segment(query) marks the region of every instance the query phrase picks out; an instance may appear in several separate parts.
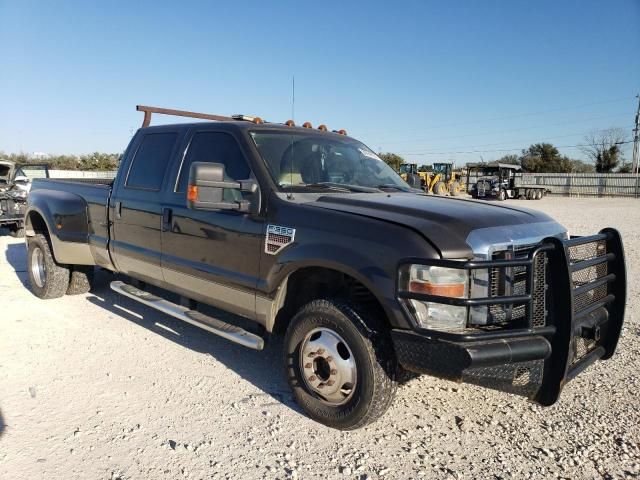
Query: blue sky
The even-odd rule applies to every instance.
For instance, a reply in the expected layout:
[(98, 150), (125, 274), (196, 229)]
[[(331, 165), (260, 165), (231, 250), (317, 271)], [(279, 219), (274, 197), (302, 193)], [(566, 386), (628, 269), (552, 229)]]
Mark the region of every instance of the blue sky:
[(142, 119), (134, 105), (143, 104), (223, 114), (245, 113), (280, 122), (291, 117), (291, 76), (296, 80), (295, 121), (327, 124), (331, 128), (344, 128), (375, 150), (394, 151), (419, 164), (442, 160), (467, 161), (496, 158), (535, 142), (550, 141), (566, 154), (581, 159), (579, 150), (570, 146), (582, 143), (586, 131), (621, 126), (631, 131), (640, 85), (640, 0), (546, 1), (287, 2), (137, 1), (47, 2), (0, 0), (0, 152), (84, 153), (94, 151), (121, 152)]

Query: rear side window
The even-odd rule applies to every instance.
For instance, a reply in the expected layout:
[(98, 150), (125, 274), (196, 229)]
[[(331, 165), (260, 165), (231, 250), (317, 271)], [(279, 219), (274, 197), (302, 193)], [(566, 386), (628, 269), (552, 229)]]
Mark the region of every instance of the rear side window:
[(200, 132), (194, 136), (188, 148), (187, 153), (180, 171), (179, 178), (176, 187), (176, 192), (185, 192), (189, 178), (191, 164), (194, 162), (203, 162), (220, 163), (225, 166), (226, 179), (238, 181), (248, 179), (251, 175), (249, 167), (242, 153), (236, 140), (230, 134), (215, 132)]
[(159, 191), (161, 187), (167, 165), (170, 159), (177, 137), (177, 133), (154, 133), (156, 134), (146, 134), (133, 159), (126, 182), (126, 187), (131, 188)]

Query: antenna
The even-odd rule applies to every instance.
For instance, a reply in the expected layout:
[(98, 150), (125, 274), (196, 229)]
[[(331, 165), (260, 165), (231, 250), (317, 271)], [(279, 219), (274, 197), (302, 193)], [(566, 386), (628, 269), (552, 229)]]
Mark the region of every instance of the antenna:
[(292, 119), (295, 123), (295, 75), (293, 75), (292, 78), (292, 97), (291, 116)]
[[(292, 132), (291, 139), (291, 153), (290, 172), (290, 176), (289, 180), (290, 184), (290, 187), (293, 187), (293, 165), (295, 160), (294, 149), (294, 137)], [(291, 117), (295, 125), (295, 75), (292, 75), (292, 89), (291, 112)], [(293, 200), (295, 195), (290, 191), (287, 195), (287, 199)]]

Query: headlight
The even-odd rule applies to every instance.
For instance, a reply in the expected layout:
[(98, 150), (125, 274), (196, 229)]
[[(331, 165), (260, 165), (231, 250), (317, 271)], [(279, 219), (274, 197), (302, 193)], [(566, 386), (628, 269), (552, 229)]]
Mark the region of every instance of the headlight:
[[(467, 270), (416, 264), (404, 266), (400, 273), (400, 289), (406, 292), (452, 298), (468, 298), (469, 288), (469, 278)], [(465, 328), (467, 319), (467, 307), (411, 299), (405, 299), (405, 305), (420, 327), (439, 330), (453, 330)]]

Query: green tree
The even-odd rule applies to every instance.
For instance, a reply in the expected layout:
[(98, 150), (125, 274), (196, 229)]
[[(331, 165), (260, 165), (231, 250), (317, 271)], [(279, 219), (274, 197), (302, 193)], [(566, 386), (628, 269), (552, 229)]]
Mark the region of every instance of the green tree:
[(548, 143), (538, 143), (530, 146), (527, 150), (523, 150), (520, 160), (521, 165), (525, 171), (537, 173), (549, 172), (554, 173), (568, 173), (572, 171), (572, 161), (568, 157), (561, 155), (556, 147)]
[(518, 155), (514, 154), (507, 154), (496, 161), (500, 163), (513, 164), (519, 165), (520, 163), (520, 158)]
[(571, 173), (588, 173), (595, 172), (595, 168), (592, 164), (579, 160), (575, 159), (571, 159)]
[(377, 154), (383, 161), (397, 172), (402, 164), (406, 163), (403, 157), (394, 153), (388, 152), (383, 153), (381, 152)]
[(617, 173), (633, 173), (632, 166), (632, 162), (625, 162), (618, 168)]

